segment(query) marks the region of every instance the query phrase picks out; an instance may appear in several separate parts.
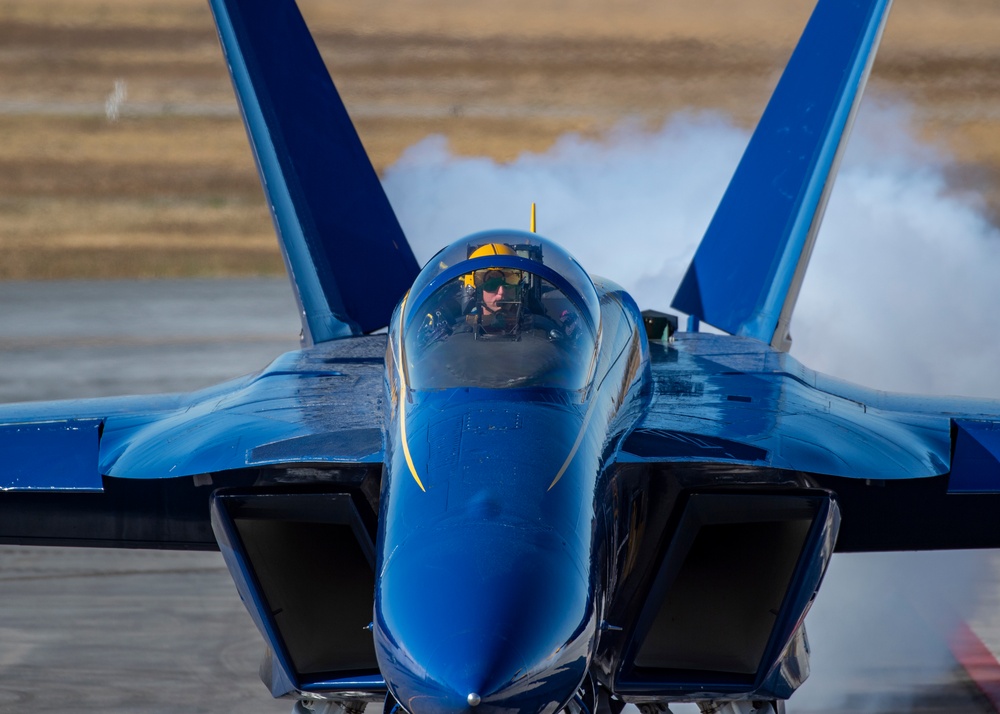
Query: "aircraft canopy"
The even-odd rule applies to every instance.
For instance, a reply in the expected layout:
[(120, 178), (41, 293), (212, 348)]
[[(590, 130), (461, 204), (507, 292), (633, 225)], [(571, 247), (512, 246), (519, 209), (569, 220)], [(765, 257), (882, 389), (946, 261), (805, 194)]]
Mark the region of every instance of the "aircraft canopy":
[(401, 322), (408, 384), (412, 389), (550, 387), (577, 390), (588, 386), (597, 346), (600, 304), (593, 283), (579, 265), (560, 247), (534, 234), (510, 231), (475, 234), (442, 250), (426, 265), (409, 293)]

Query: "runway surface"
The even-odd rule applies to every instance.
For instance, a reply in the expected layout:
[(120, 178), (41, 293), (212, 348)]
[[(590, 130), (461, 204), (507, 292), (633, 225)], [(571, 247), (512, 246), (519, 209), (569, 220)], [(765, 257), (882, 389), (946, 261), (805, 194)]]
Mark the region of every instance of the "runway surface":
[[(0, 713), (36, 711), (111, 712), (288, 712), (291, 703), (271, 700), (255, 671), (264, 646), (242, 606), (219, 554), (4, 547), (0, 548)], [(284, 279), (216, 281), (0, 283), (0, 401), (87, 397), (100, 395), (192, 389), (262, 368), (275, 356), (297, 346), (298, 322), (290, 289)], [(994, 552), (836, 556), (807, 624), (813, 653), (813, 676), (789, 703), (788, 712), (989, 712), (995, 710), (959, 664), (948, 643), (959, 624), (966, 621), (987, 650), (1000, 651), (1000, 556)]]

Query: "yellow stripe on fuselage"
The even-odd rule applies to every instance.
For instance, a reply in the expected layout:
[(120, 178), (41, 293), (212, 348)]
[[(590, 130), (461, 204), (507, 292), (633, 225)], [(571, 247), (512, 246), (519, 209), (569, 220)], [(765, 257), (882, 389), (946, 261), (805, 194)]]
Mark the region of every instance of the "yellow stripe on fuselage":
[(397, 355), (397, 370), (400, 386), (399, 410), (400, 434), (402, 447), (405, 459), (411, 474), (421, 491), (427, 492), (418, 475), (409, 450), (406, 429), (406, 414), (405, 407), (408, 389), (402, 362), (403, 357), (402, 348), (402, 326), (405, 314), (407, 295), (403, 300), (400, 310), (400, 329), (398, 334)]
[(592, 399), (591, 403), (586, 413), (582, 424), (576, 439), (568, 455), (547, 490), (551, 490), (562, 477), (575, 456), (581, 444), (596, 403), (597, 399)]

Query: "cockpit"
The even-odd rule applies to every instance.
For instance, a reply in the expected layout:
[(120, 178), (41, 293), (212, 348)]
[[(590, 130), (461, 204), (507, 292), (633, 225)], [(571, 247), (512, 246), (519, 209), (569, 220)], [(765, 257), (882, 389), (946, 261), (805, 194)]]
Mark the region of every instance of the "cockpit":
[(493, 231), (476, 234), (452, 244), (434, 256), (419, 274), (404, 303), (401, 322), (405, 370), (410, 388), (419, 390), (475, 387), (490, 388), (545, 387), (579, 390), (589, 385), (597, 348), (600, 323), (599, 300), (592, 281), (571, 256), (555, 244), (534, 234), (511, 231)]

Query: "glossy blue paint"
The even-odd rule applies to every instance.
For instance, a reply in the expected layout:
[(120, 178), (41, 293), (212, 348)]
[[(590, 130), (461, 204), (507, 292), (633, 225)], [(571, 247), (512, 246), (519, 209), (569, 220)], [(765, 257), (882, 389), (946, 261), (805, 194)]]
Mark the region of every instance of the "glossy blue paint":
[[(717, 461), (770, 467), (851, 478), (908, 479), (947, 474), (950, 461), (950, 422), (942, 410), (957, 407), (970, 411), (982, 406), (980, 402), (930, 398), (924, 405), (937, 404), (932, 413), (917, 413), (897, 407), (891, 395), (856, 387), (838, 395), (838, 384), (807, 369), (787, 354), (772, 349), (757, 340), (698, 333), (680, 333), (672, 346), (651, 345), (655, 390), (648, 411), (623, 447), (622, 461)], [(826, 389), (816, 387), (822, 380)]]
[[(770, 692), (779, 699), (788, 699), (808, 676), (808, 646), (802, 643), (805, 652), (795, 652), (797, 632), (804, 633), (804, 620), (816, 597), (833, 553), (839, 530), (841, 517), (836, 502), (831, 500), (824, 503), (817, 516), (805, 545), (800, 560), (779, 615), (766, 653), (762, 661), (770, 664), (770, 669), (765, 671), (758, 690)], [(794, 663), (794, 667), (786, 666), (789, 661)]]
[(236, 528), (230, 519), (225, 518), (219, 508), (213, 504), (212, 517), (212, 526), (218, 542), (220, 551), (233, 578), (241, 599), (255, 624), (268, 643), (269, 656), (274, 666), (269, 668), (269, 687), (273, 697), (281, 696), (295, 689), (297, 685), (291, 660), (279, 634), (276, 625), (252, 570), (249, 565), (245, 550), (242, 548)]
[(217, 28), (284, 256), (301, 309), (305, 344), (319, 343), (347, 335), (366, 333), (387, 325), (393, 309), (418, 272), (418, 265), (294, 0), (249, 3), (232, 0), (210, 0)]
[(976, 421), (956, 419), (953, 424), (954, 451), (948, 489), (949, 493), (1000, 493), (1000, 423), (993, 421)]
[[(429, 390), (410, 389), (404, 381), (421, 345), (406, 338), (407, 312), (393, 318), (389, 354), (404, 361), (399, 380), (387, 382), (387, 401), (399, 406), (387, 414), (387, 470), (382, 486), (375, 610), (375, 649), (390, 692), (412, 714), (467, 711), (469, 695), (477, 695), (483, 712), (555, 712), (571, 698), (586, 676), (597, 641), (602, 588), (596, 564), (599, 528), (595, 507), (597, 483), (605, 475), (607, 449), (625, 433), (635, 415), (622, 407), (642, 393), (649, 374), (641, 369), (645, 343), (637, 329), (642, 320), (633, 301), (611, 287), (595, 287), (583, 273), (574, 277), (573, 293), (595, 296), (602, 341), (587, 384), (576, 390), (540, 386), (486, 387), (501, 347), (535, 350), (528, 332), (513, 342), (475, 341), (470, 333), (453, 332), (441, 339), (466, 342), (477, 351), (480, 374), (469, 373), (466, 386)], [(464, 262), (432, 261), (416, 282), (429, 297), (438, 286), (486, 265), (478, 257)], [(542, 273), (544, 268), (516, 256), (489, 257), (489, 265)], [(480, 239), (475, 236), (459, 241), (443, 253), (467, 257)], [(563, 255), (559, 247), (533, 235), (546, 258)], [(524, 236), (492, 233), (489, 241), (515, 245)], [(503, 360), (518, 354), (505, 348)]]
[(891, 0), (820, 0), (783, 74), (674, 299), (673, 306), (731, 334), (752, 337), (782, 348), (787, 326), (842, 151), (884, 26)]
[(0, 426), (0, 461), (4, 465), (0, 474), (0, 490), (19, 491), (29, 490), (98, 491), (102, 490), (102, 478), (97, 464), (100, 420), (75, 418), (51, 422), (18, 423)]
[(449, 514), (450, 527), (422, 528), (397, 546), (384, 561), (376, 592), (376, 645), (380, 668), (393, 695), (411, 712), (465, 711), (469, 693), (481, 695), (483, 711), (553, 712), (570, 698), (587, 673), (597, 625), (587, 564), (579, 566), (577, 543), (564, 541), (566, 530), (520, 519), (517, 513), (508, 513), (482, 489), (469, 499), (466, 518)]
[(366, 676), (347, 677), (309, 682), (300, 686), (301, 692), (320, 693), (327, 695), (334, 694), (338, 692), (373, 692), (377, 694), (382, 694), (386, 692), (384, 678), (380, 675), (370, 675)]
[[(214, 388), (187, 398), (182, 408), (151, 414), (114, 415), (107, 418), (101, 443), (100, 470), (105, 474), (127, 478), (167, 478), (287, 463), (379, 463), (382, 459), (381, 391), (385, 337), (366, 337), (355, 340), (330, 342), (281, 356), (258, 375), (232, 382), (224, 393)], [(340, 389), (341, 385), (349, 385), (355, 390)]]

